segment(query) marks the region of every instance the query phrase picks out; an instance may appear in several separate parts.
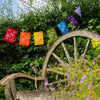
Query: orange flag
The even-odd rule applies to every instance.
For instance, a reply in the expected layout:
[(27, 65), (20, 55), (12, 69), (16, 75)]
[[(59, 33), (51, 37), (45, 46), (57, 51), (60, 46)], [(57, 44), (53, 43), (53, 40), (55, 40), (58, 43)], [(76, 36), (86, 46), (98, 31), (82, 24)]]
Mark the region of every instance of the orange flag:
[(35, 45), (43, 45), (44, 44), (43, 31), (39, 32), (34, 32), (34, 39)]
[(20, 38), (19, 45), (29, 46), (30, 38), (30, 33), (28, 32), (20, 32)]

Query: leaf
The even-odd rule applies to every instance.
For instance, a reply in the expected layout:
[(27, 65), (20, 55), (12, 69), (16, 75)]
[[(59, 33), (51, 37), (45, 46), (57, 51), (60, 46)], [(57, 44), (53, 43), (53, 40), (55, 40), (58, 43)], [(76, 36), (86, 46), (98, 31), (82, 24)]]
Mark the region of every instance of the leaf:
[(97, 28), (95, 29), (100, 29), (100, 25), (99, 25), (95, 27)]

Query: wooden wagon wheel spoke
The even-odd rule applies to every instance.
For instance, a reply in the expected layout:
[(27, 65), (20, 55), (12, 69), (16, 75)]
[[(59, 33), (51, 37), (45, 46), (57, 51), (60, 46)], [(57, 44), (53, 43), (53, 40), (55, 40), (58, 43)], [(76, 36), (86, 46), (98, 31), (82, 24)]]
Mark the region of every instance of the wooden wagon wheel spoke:
[(78, 56), (77, 45), (77, 41), (75, 36), (74, 38), (74, 55), (75, 63), (76, 63)]
[(48, 68), (48, 69), (45, 70), (56, 73), (62, 75), (66, 75), (64, 73), (59, 71), (53, 70)]
[[(64, 79), (59, 81), (53, 82), (52, 83), (53, 84), (55, 84), (67, 81), (67, 79)], [(50, 85), (50, 83), (48, 84), (47, 85), (48, 87)]]
[(99, 58), (100, 60), (100, 55), (99, 55), (95, 58), (94, 59), (92, 62), (94, 62), (98, 60)]
[(70, 58), (69, 60), (70, 56), (69, 53), (63, 41), (61, 44), (64, 50), (64, 51), (69, 63), (71, 63)]
[(62, 63), (62, 60), (54, 53), (52, 53), (53, 56), (61, 63)]
[(88, 39), (88, 41), (85, 48), (84, 52), (82, 57), (85, 57), (86, 54), (90, 43), (91, 39)]

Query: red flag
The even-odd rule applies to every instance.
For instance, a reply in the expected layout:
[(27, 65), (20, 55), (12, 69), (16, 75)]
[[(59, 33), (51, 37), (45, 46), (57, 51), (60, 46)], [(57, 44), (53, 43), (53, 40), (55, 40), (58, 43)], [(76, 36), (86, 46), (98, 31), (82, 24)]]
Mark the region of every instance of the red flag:
[(13, 43), (14, 40), (17, 33), (17, 30), (15, 30), (11, 28), (8, 27), (6, 33), (4, 37), (4, 40), (9, 42), (12, 43)]

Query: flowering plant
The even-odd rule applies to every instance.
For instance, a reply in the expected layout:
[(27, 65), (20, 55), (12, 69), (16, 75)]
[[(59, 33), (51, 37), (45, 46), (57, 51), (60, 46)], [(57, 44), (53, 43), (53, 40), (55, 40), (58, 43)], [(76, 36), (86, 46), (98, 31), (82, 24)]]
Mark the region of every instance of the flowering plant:
[[(61, 94), (61, 98), (64, 100), (100, 100), (100, 72), (99, 74), (100, 70), (99, 67), (100, 67), (97, 61), (96, 62), (94, 61), (89, 61), (83, 58), (80, 59), (76, 62), (78, 63), (72, 63), (70, 64), (62, 62), (62, 64), (56, 65), (56, 67), (55, 68), (51, 66), (50, 69), (51, 70), (53, 70), (62, 74), (59, 76), (57, 73), (56, 80), (60, 80), (55, 84), (54, 85), (52, 81), (52, 83), (49, 87), (50, 90), (55, 92), (55, 94), (53, 93), (54, 96), (56, 94), (59, 93)], [(52, 75), (52, 73), (50, 72), (51, 73), (47, 72)], [(47, 83), (46, 86), (48, 83), (47, 81)], [(63, 81), (64, 80), (66, 81)]]

